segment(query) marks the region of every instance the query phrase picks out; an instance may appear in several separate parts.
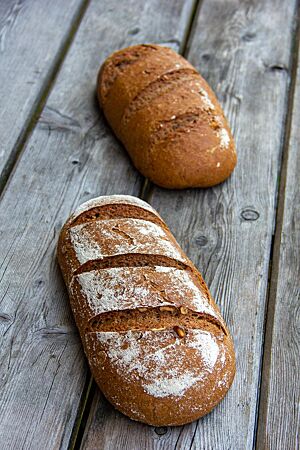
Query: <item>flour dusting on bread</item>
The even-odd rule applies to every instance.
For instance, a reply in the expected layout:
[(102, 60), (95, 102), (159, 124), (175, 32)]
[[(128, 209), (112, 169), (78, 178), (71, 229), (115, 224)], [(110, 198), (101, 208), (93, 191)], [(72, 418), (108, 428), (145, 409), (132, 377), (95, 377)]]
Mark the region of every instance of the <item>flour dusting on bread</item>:
[(80, 264), (95, 259), (102, 259), (107, 256), (111, 256), (120, 254), (137, 253), (157, 254), (166, 256), (181, 261), (185, 261), (181, 253), (161, 226), (149, 221), (138, 219), (111, 219), (85, 223), (72, 227), (69, 231), (71, 242), (76, 253), (77, 258)]
[[(184, 341), (175, 337), (172, 331), (155, 332), (151, 331), (129, 331), (124, 333), (112, 332), (102, 332), (92, 333), (97, 341), (94, 352), (101, 348), (106, 354), (116, 371), (132, 382), (139, 379), (145, 392), (155, 397), (167, 397), (171, 396), (180, 397), (189, 389), (197, 383), (203, 383), (208, 376), (213, 371), (217, 361), (224, 351), (223, 345), (210, 333), (202, 330), (190, 330)], [(190, 359), (190, 366), (186, 367), (187, 349), (194, 350), (189, 353)], [(90, 338), (87, 334), (87, 346)]]
[[(212, 111), (215, 110), (215, 107), (210, 99), (208, 94), (206, 90), (202, 88), (199, 87), (199, 92), (202, 98), (202, 101), (207, 109)], [(200, 83), (195, 83), (198, 84), (200, 87)]]
[(221, 130), (219, 130), (217, 134), (220, 139), (220, 147), (223, 148), (227, 149), (229, 147), (230, 141), (230, 137), (226, 129), (225, 128), (221, 128)]
[(207, 314), (218, 319), (221, 323), (223, 322), (220, 316), (210, 304), (206, 296), (201, 291), (199, 287), (195, 285), (189, 272), (172, 267), (154, 266), (156, 267), (124, 267), (96, 270), (82, 273), (76, 276), (81, 289), (82, 294), (86, 300), (91, 316), (95, 316), (104, 312), (131, 309), (141, 307), (153, 307), (167, 305), (174, 305), (177, 307), (184, 305), (197, 312)]

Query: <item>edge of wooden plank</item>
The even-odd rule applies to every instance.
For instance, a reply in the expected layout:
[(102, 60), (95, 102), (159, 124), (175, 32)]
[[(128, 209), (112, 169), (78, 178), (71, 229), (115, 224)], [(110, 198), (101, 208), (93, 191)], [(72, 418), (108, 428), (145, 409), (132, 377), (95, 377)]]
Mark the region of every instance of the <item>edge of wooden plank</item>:
[(204, 0), (194, 0), (193, 6), (191, 10), (189, 21), (188, 20), (186, 30), (185, 32), (181, 43), (179, 47), (178, 53), (182, 55), (184, 55), (187, 53), (189, 44), (191, 40), (193, 33), (195, 30), (195, 25), (196, 25), (203, 1)]
[(17, 162), (23, 151), (29, 138), (37, 123), (39, 117), (46, 103), (48, 97), (51, 91), (64, 60), (75, 37), (78, 29), (88, 7), (90, 0), (82, 0), (82, 3), (75, 15), (72, 25), (70, 27), (69, 33), (62, 42), (55, 58), (42, 87), (37, 96), (36, 105), (33, 105), (32, 109), (29, 113), (27, 119), (15, 145), (7, 159), (0, 174), (0, 199), (4, 191), (10, 177), (13, 173)]
[(291, 77), (286, 118), (285, 123), (285, 133), (283, 139), (283, 147), (281, 165), (281, 170), (278, 179), (276, 220), (274, 226), (274, 232), (270, 258), (268, 289), (266, 302), (265, 321), (265, 329), (263, 347), (262, 351), (259, 396), (257, 407), (256, 422), (256, 431), (254, 438), (253, 447), (260, 449), (267, 448), (266, 437), (265, 433), (267, 421), (269, 390), (269, 383), (271, 364), (271, 351), (273, 340), (273, 331), (277, 296), (277, 292), (279, 277), (279, 269), (281, 250), (281, 237), (283, 228), (285, 204), (285, 197), (288, 167), (288, 162), (293, 116), (296, 85), (298, 72), (300, 77), (300, 60), (299, 56), (300, 42), (300, 2), (298, 2), (298, 8), (296, 20), (297, 22), (295, 29), (291, 52)]
[(82, 394), (80, 403), (77, 412), (77, 416), (75, 420), (70, 439), (68, 447), (68, 450), (74, 450), (78, 448), (77, 442), (83, 434), (84, 430), (82, 429), (82, 425), (86, 423), (87, 419), (86, 416), (91, 407), (92, 400), (94, 396), (95, 388), (95, 384), (89, 369), (88, 374), (83, 392)]

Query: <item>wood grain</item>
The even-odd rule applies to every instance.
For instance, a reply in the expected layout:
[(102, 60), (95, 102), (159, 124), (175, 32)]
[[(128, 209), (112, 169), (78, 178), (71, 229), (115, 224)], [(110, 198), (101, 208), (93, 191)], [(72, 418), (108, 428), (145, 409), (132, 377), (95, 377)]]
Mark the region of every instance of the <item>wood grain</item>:
[(132, 167), (126, 154), (107, 128), (100, 115), (95, 96), (96, 77), (100, 64), (109, 53), (123, 46), (139, 42), (163, 42), (178, 47), (185, 34), (185, 28), (192, 10), (193, 2), (166, 2), (162, 8), (160, 1), (131, 0), (126, 2), (94, 0), (88, 8), (41, 116), (18, 161), (3, 194), (0, 209), (0, 252), (2, 259), (0, 270), (0, 330), (1, 334), (0, 365), (1, 394), (0, 401), (0, 425), (1, 449), (44, 449), (67, 448), (84, 387), (87, 372), (83, 353), (71, 315), (68, 299), (56, 261), (55, 250), (59, 230), (73, 208), (86, 199), (106, 193), (139, 193), (142, 179)]
[(236, 1), (204, 0), (192, 38), (188, 45), (188, 58), (201, 72), (216, 92), (224, 108), (236, 138), (238, 153), (238, 165), (232, 177), (222, 185), (207, 190), (167, 191), (154, 187), (151, 202), (164, 218), (187, 253), (200, 269), (209, 285), (234, 336), (237, 356), (237, 375), (232, 388), (225, 400), (209, 415), (197, 422), (180, 428), (157, 430), (127, 421), (105, 403), (99, 394), (94, 400), (82, 445), (84, 449), (111, 449), (115, 448), (146, 449), (252, 449), (255, 437), (257, 399), (259, 394), (259, 384), (270, 252), (276, 212), (277, 179), (279, 173), (289, 85), (291, 46), (293, 38), (296, 2), (266, 1)]
[(299, 288), (300, 270), (300, 188), (299, 180), (300, 166), (300, 137), (299, 132), (300, 110), (300, 52), (298, 49), (298, 71), (296, 81), (291, 127), (281, 180), (280, 198), (277, 219), (277, 228), (275, 238), (274, 252), (267, 319), (262, 380), (262, 397), (260, 403), (258, 430), (257, 449), (280, 449), (293, 450), (299, 448), (300, 417), (299, 412), (300, 388), (299, 376), (300, 370), (300, 321), (299, 310), (300, 292)]
[[(276, 211), (276, 195), (288, 94), (290, 67), (290, 53), (294, 27), (295, 2), (283, 3), (279, 1), (251, 2), (226, 2), (226, 9), (223, 2), (204, 2), (189, 54), (189, 58), (204, 75), (216, 91), (232, 126), (236, 140), (238, 153), (238, 166), (229, 181), (211, 190), (169, 194), (158, 189), (154, 190), (152, 204), (161, 212), (192, 259), (203, 272), (208, 283), (234, 336), (237, 358), (237, 373), (233, 387), (223, 403), (208, 416), (200, 420), (196, 429), (194, 425), (183, 427), (177, 446), (181, 448), (251, 449), (255, 438), (257, 398), (259, 394), (259, 382), (270, 254)], [(172, 214), (167, 207), (172, 201), (176, 212)], [(222, 24), (222, 34), (216, 31), (221, 29), (220, 20)]]
[(45, 0), (14, 0), (0, 2), (0, 96), (1, 100), (0, 121), (0, 185), (3, 185), (13, 165), (18, 153), (21, 151), (20, 146), (28, 131), (28, 127), (41, 100), (46, 91), (51, 79), (55, 74), (59, 60), (75, 23), (81, 15), (85, 0), (71, 0), (67, 2), (56, 0), (49, 2)]

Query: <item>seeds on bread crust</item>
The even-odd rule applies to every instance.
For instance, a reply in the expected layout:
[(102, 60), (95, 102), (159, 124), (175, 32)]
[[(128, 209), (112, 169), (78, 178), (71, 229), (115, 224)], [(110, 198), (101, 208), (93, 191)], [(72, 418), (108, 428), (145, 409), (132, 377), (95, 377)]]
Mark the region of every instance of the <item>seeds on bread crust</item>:
[(176, 327), (175, 325), (174, 330), (180, 338), (186, 337), (185, 336), (185, 332), (181, 327), (177, 326)]

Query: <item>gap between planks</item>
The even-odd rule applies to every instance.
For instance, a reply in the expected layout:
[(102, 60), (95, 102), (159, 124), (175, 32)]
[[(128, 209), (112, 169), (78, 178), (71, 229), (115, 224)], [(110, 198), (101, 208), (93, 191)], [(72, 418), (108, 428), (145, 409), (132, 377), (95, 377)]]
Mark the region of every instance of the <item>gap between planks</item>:
[[(73, 428), (68, 448), (68, 450), (80, 450), (82, 440), (86, 425), (88, 420), (96, 385), (91, 375), (88, 384), (88, 388), (83, 391), (80, 405), (78, 409), (76, 422)], [(179, 49), (178, 53), (185, 56), (188, 52), (189, 43), (192, 37), (194, 29), (194, 26), (197, 22), (203, 0), (195, 0), (190, 16), (186, 31)], [(144, 178), (144, 180), (138, 196), (142, 199), (150, 203), (153, 190), (153, 183), (148, 178)]]
[(75, 450), (79, 449), (80, 444), (84, 431), (85, 425), (88, 419), (88, 415), (90, 410), (93, 397), (94, 397), (96, 385), (94, 380), (89, 370), (83, 391), (78, 409), (76, 418), (70, 438), (68, 450), (74, 449)]
[(281, 246), (281, 237), (283, 226), (288, 163), (293, 115), (293, 108), (294, 104), (299, 60), (300, 30), (300, 2), (298, 2), (297, 15), (297, 23), (295, 30), (291, 48), (291, 53), (290, 70), (291, 76), (288, 95), (285, 121), (283, 129), (284, 129), (280, 167), (278, 175), (277, 196), (275, 206), (275, 217), (274, 230), (270, 254), (269, 276), (267, 294), (265, 316), (264, 341), (262, 347), (260, 378), (260, 384), (258, 394), (256, 422), (256, 432), (254, 436), (253, 448), (262, 449), (266, 448), (265, 431), (267, 423), (270, 369), (271, 359), (271, 352), (275, 312), (277, 296), (276, 297), (279, 275), (280, 254)]
[(71, 25), (69, 34), (58, 53), (52, 69), (50, 70), (43, 87), (42, 87), (37, 99), (37, 104), (34, 110), (31, 112), (28, 124), (21, 133), (16, 143), (15, 150), (10, 156), (3, 169), (2, 175), (0, 179), (0, 199), (8, 183), (9, 178), (13, 172), (31, 134), (35, 127), (41, 113), (45, 105), (67, 53), (74, 39), (83, 17), (90, 2), (90, 0), (82, 0), (82, 4), (80, 7), (72, 25)]

